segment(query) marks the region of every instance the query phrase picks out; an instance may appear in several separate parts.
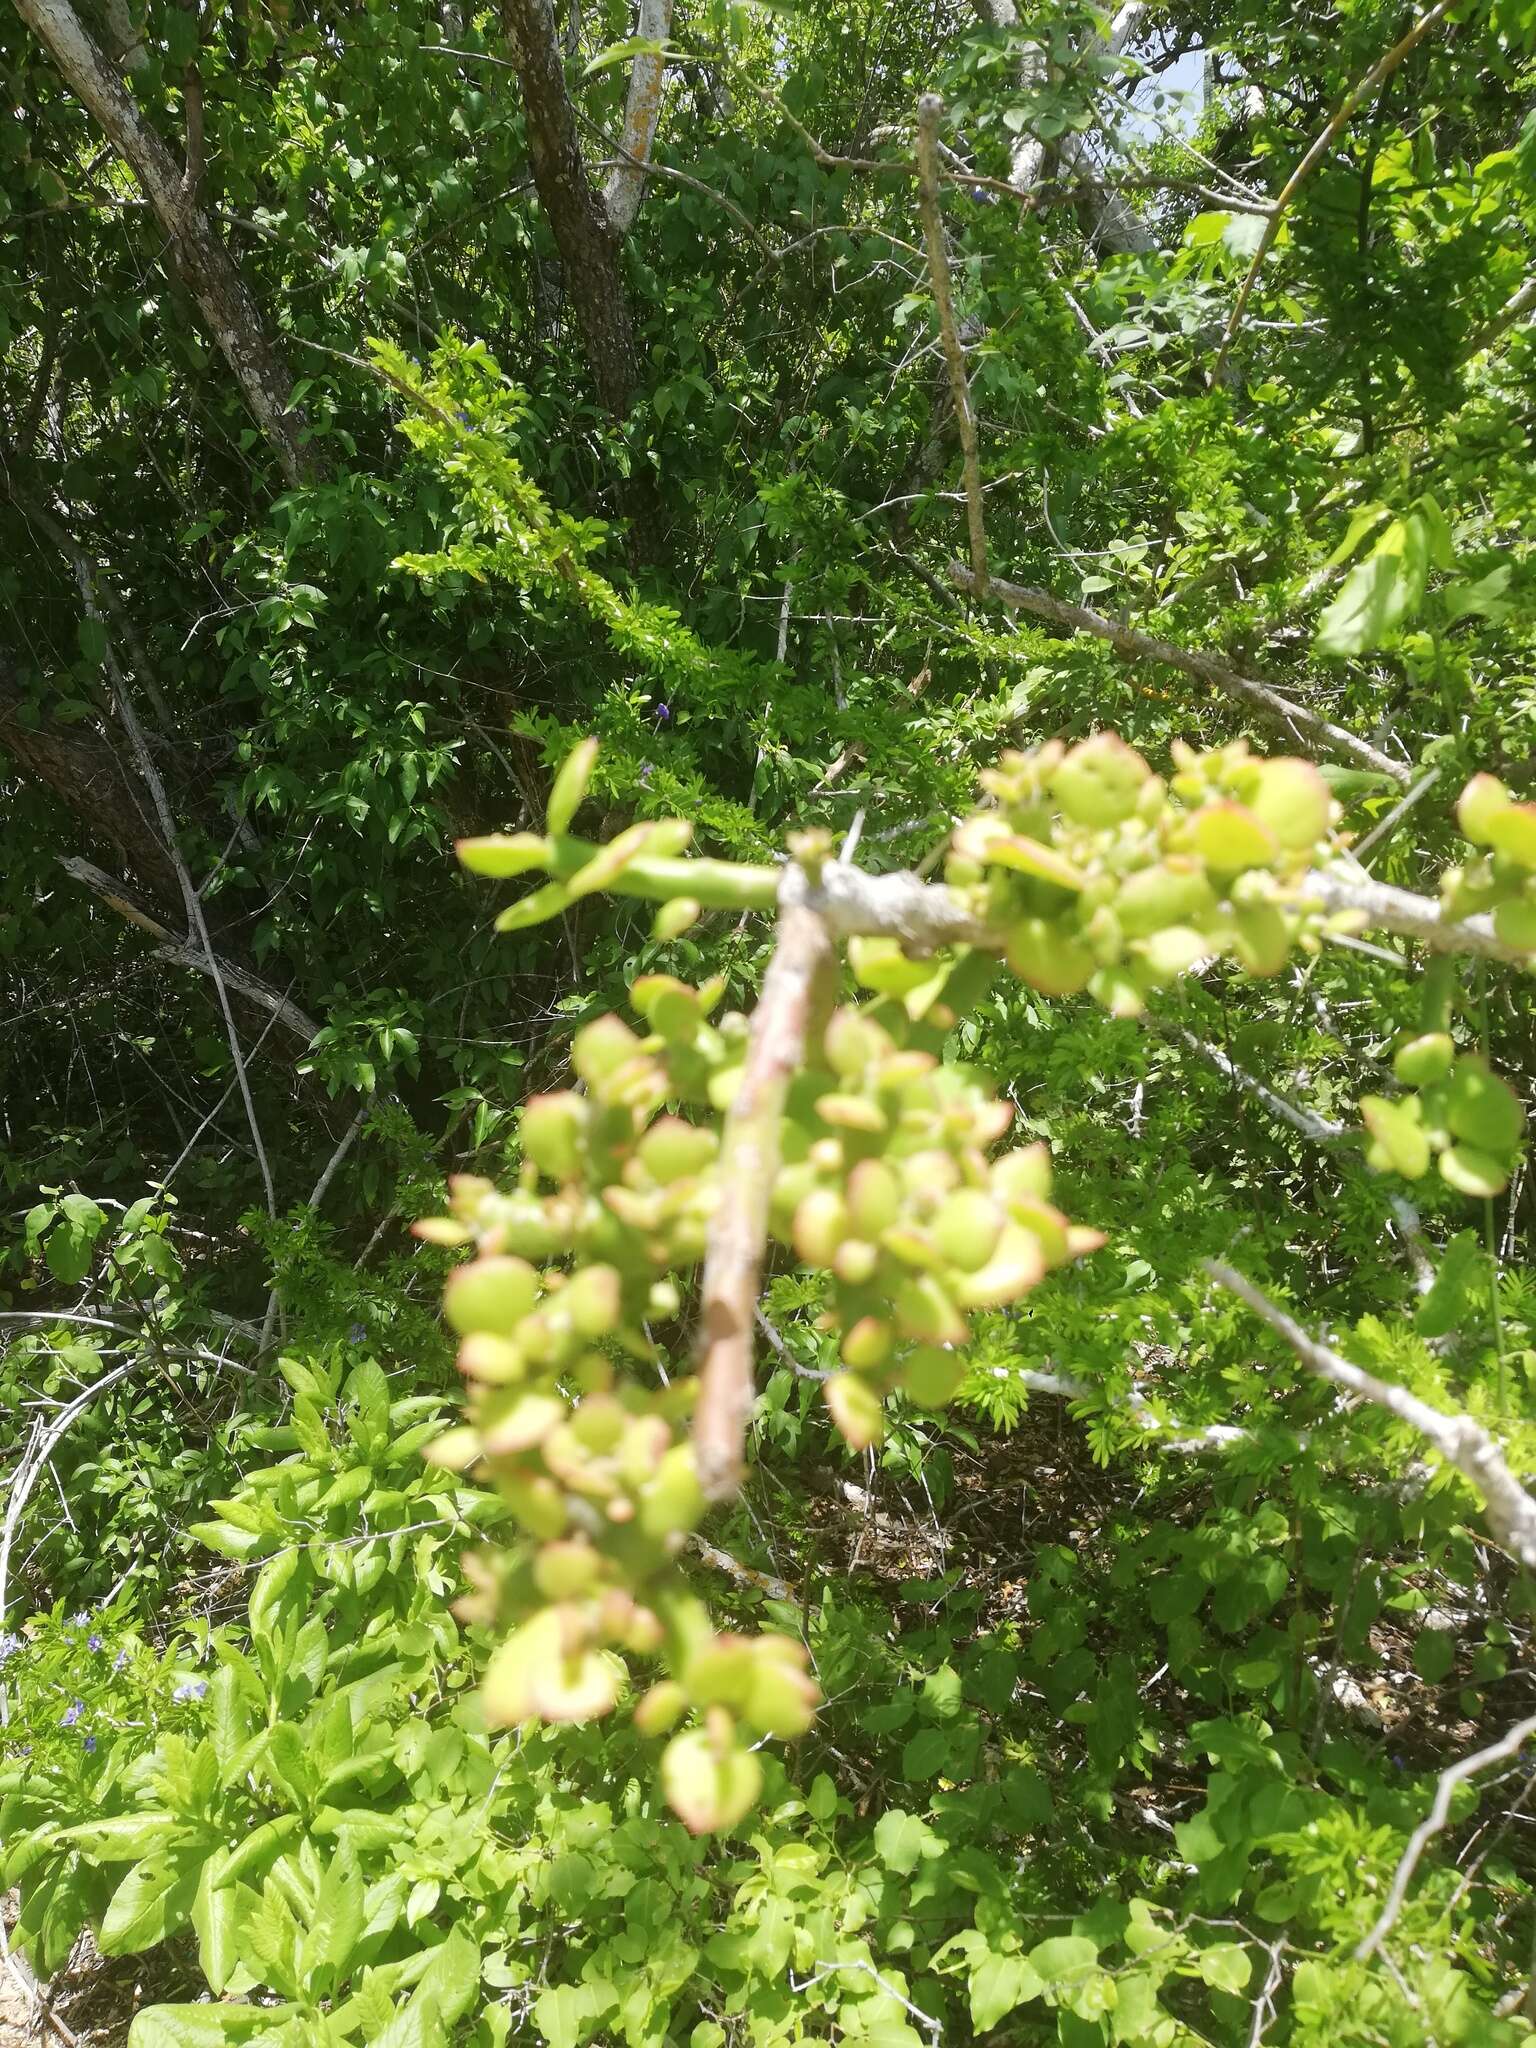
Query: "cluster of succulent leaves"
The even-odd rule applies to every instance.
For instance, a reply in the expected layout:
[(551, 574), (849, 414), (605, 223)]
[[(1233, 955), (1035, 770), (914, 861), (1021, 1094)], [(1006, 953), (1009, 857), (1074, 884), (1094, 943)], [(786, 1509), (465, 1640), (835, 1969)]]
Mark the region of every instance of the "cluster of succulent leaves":
[[(939, 88), (960, 163), (1000, 180), (1029, 126), (1170, 183), (1127, 190), (1155, 246), (1112, 254), (1086, 190), (1027, 218), (981, 182), (942, 195), (981, 436), (992, 567), (1269, 679), (1402, 762), (1412, 784), (1319, 770), (1355, 844), (1421, 791), (1368, 856), (1378, 881), (1451, 897), (1527, 944), (1536, 669), (1530, 590), (1533, 328), (1514, 318), (1536, 228), (1530, 0), (1455, 8), (1348, 122), (1289, 204), (1219, 381), (1209, 371), (1262, 222), (1227, 179), (1272, 202), (1342, 98), (1405, 26), (1380, 5), (1159, 6), (1128, 63), (1095, 52), (1086, 10), (926, 5), (676, 6), (655, 177), (620, 259), (640, 341), (634, 406), (616, 421), (594, 402), (498, 21), (420, 0), (81, 1), (147, 120), (179, 149), (195, 77), (206, 141), (201, 195), (292, 367), (321, 477), (286, 488), (131, 176), (12, 8), (1, 17), (0, 263), (0, 837), (2, 1466), (80, 1401), (17, 1519), (4, 1584), (0, 1834), (21, 1947), (46, 1973), (87, 1926), (185, 1993), (138, 2016), (136, 2048), (243, 2040), (733, 2048), (829, 2038), (899, 2048), (990, 2034), (1030, 2043), (1499, 2043), (1521, 2039), (1534, 1891), (1523, 1760), (1459, 1790), (1380, 1958), (1352, 1959), (1443, 1767), (1530, 1712), (1530, 1590), (1400, 1423), (1335, 1401), (1203, 1279), (1202, 1259), (1229, 1257), (1358, 1362), (1496, 1431), (1518, 1472), (1536, 1471), (1535, 1304), (1517, 1104), (1536, 1084), (1530, 977), (1460, 963), (1450, 1012), (1410, 947), (1352, 951), (1303, 909), (1301, 843), (1278, 842), (1212, 910), (1167, 834), (1191, 807), (1256, 804), (1243, 716), (1200, 684), (949, 590), (960, 484), (906, 174), (915, 96)], [(757, 1800), (734, 1828), (694, 1835), (667, 1807), (653, 1742), (624, 1712), (547, 1729), (486, 1720), (497, 1629), (453, 1614), (465, 1548), (528, 1545), (505, 1500), (420, 1457), (460, 1396), (436, 1309), (445, 1260), (405, 1236), (458, 1185), (518, 1189), (521, 1097), (570, 1091), (575, 1036), (652, 984), (718, 992), (699, 1034), (752, 1007), (786, 834), (815, 829), (876, 868), (913, 865), (973, 812), (978, 771), (1110, 728), (1170, 778), (1155, 832), (1001, 791), (955, 884), (997, 901), (1019, 962), (1092, 969), (1082, 999), (968, 962), (850, 948), (873, 1066), (935, 1052), (957, 1101), (1009, 1101), (1033, 1191), (1107, 1240), (1019, 1301), (969, 1309), (965, 1375), (945, 1408), (923, 1408), (914, 1355), (949, 1389), (958, 1353), (913, 1337), (861, 1368), (827, 1226), (862, 1161), (781, 1204), (748, 1494), (708, 1529), (745, 1575), (684, 1547), (664, 1567), (726, 1647), (719, 1705), (740, 1725), (759, 1637), (800, 1644), (825, 1702), (801, 1735), (753, 1737)], [(85, 778), (72, 806), (35, 764), (125, 746), (106, 648), (127, 674), (213, 934), (319, 1027), (309, 1042), (237, 1010), (270, 1207), (214, 990), (58, 862), (124, 871), (114, 824), (153, 805), (136, 783)], [(634, 827), (690, 821), (693, 858), (649, 836), (626, 870), (488, 930), (482, 888), (451, 876), (455, 839), (532, 837), (550, 772), (596, 732), (589, 840), (564, 829), (545, 883), (562, 889)], [(591, 138), (620, 126), (632, 8), (574, 9), (568, 83)], [(1149, 862), (1177, 876), (1188, 973), (1111, 907)], [(1164, 60), (1199, 48), (1211, 80), (1196, 126), (1150, 104)], [(1010, 831), (1088, 878), (1076, 888), (986, 851), (1010, 802)], [(885, 1435), (854, 1454), (827, 1411), (834, 1375)], [(693, 1306), (684, 1261), (672, 1321), (645, 1316), (675, 1378)], [(1208, 795), (1179, 796), (1179, 740), (1210, 762)], [(692, 868), (689, 892), (639, 888), (648, 862)], [(601, 1336), (617, 1385), (658, 1378)], [(1242, 947), (1287, 926), (1278, 972)]]

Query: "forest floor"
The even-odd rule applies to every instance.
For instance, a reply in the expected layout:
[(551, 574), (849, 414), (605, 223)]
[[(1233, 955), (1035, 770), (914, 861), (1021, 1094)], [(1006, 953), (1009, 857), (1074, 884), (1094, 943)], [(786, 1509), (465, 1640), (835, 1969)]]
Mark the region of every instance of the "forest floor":
[[(46, 1986), (39, 1985), (23, 1959), (8, 1955), (0, 1974), (0, 2048), (122, 2048), (134, 2016), (142, 2006), (196, 1997), (199, 1979), (189, 1975), (174, 1945), (127, 1958), (103, 1958), (88, 1932), (81, 1935), (67, 1963)], [(8, 1930), (17, 1904), (14, 1893), (2, 1901)]]

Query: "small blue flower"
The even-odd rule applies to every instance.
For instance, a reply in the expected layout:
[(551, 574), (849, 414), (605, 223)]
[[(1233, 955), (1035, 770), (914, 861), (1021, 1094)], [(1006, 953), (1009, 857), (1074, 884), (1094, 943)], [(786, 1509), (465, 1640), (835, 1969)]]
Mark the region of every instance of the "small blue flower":
[(76, 1699), (61, 1717), (60, 1725), (64, 1727), (73, 1727), (81, 1717), (85, 1710), (83, 1701)]
[(119, 1673), (126, 1667), (129, 1661), (129, 1650), (125, 1647), (120, 1649), (113, 1661), (112, 1668), (113, 1673)]
[(93, 1652), (99, 1652), (103, 1646), (103, 1640), (99, 1633), (94, 1632), (88, 1637), (87, 1648)]
[(367, 1329), (365, 1324), (359, 1321), (354, 1321), (348, 1328), (347, 1337), (349, 1342), (353, 1344), (359, 1344), (365, 1341), (367, 1337)]
[(19, 1652), (23, 1646), (22, 1639), (19, 1635), (0, 1631), (0, 1665), (4, 1664), (9, 1658)]
[(653, 764), (645, 763), (640, 770), (638, 779), (643, 786), (649, 784), (653, 773)]
[(655, 719), (658, 724), (668, 722), (672, 716), (668, 703), (663, 702), (657, 705), (655, 712)]
[(97, 1739), (95, 1735), (89, 1734), (83, 1738), (83, 1748), (86, 1754), (93, 1754), (97, 1747)]
[(203, 1680), (184, 1679), (174, 1689), (172, 1695), (173, 1703), (185, 1703), (191, 1701), (199, 1701), (205, 1696), (207, 1689), (207, 1682)]
[(86, 1628), (89, 1624), (89, 1615), (87, 1611), (83, 1611), (70, 1618), (69, 1626), (78, 1629)]

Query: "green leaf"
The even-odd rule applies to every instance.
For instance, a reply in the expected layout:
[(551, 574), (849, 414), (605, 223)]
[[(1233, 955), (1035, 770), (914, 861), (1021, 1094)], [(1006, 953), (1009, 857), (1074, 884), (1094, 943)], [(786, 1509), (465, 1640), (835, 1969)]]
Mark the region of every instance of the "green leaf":
[(1416, 1639), (1413, 1652), (1414, 1669), (1429, 1684), (1439, 1684), (1448, 1676), (1455, 1662), (1457, 1640), (1453, 1632), (1430, 1628), (1422, 1631)]
[(1251, 1957), (1242, 1945), (1235, 1943), (1224, 1943), (1196, 1952), (1195, 1963), (1205, 1984), (1232, 1994), (1240, 1994), (1248, 1985), (1252, 1968)]
[(546, 822), (550, 836), (558, 838), (567, 832), (586, 794), (598, 753), (598, 740), (587, 736), (569, 752), (556, 777), (547, 809)]
[(222, 2004), (193, 2004), (143, 2007), (134, 2017), (127, 2038), (127, 2048), (228, 2048), (228, 2044), (246, 2041), (269, 2028), (275, 2032), (299, 2009), (290, 2003), (261, 2006), (240, 2003)]
[(954, 1738), (939, 1727), (920, 1730), (903, 1747), (901, 1767), (903, 1777), (912, 1782), (926, 1781), (948, 1764), (953, 1764), (955, 1753)]
[(420, 1982), (421, 1992), (432, 1999), (443, 2022), (450, 2027), (469, 2010), (480, 1987), (481, 1969), (478, 1945), (464, 1933), (456, 1930), (434, 1951)]
[(260, 1872), (300, 1830), (302, 1823), (299, 1815), (290, 1813), (281, 1815), (257, 1827), (232, 1850), (215, 1882), (222, 1888), (229, 1886), (255, 1872)]
[(1030, 1952), (1029, 1961), (1046, 1985), (1073, 1984), (1098, 1966), (1098, 1947), (1087, 1936), (1067, 1935), (1049, 1938), (1039, 1944)]
[(972, 2022), (978, 2032), (987, 2032), (1016, 2007), (1039, 1997), (1044, 1989), (1044, 1981), (1028, 1959), (1022, 1955), (988, 1954), (971, 1972), (968, 1989)]
[(72, 1843), (93, 1860), (104, 1863), (135, 1862), (167, 1849), (180, 1824), (175, 1815), (161, 1812), (119, 1815), (92, 1822), (80, 1823), (62, 1830), (54, 1839)]
[(532, 2013), (535, 2024), (549, 2048), (574, 2048), (591, 2038), (601, 2017), (617, 2004), (617, 1996), (606, 1982), (558, 1986), (544, 1992), (533, 2002)]
[(1469, 1228), (1457, 1234), (1447, 1245), (1441, 1256), (1433, 1284), (1421, 1300), (1414, 1319), (1415, 1328), (1421, 1336), (1431, 1339), (1445, 1335), (1455, 1329), (1466, 1311), (1470, 1287), (1482, 1270), (1483, 1256), (1477, 1233)]
[(199, 1964), (215, 1996), (223, 1996), (240, 1961), (237, 1941), (238, 1895), (232, 1888), (218, 1888), (218, 1875), (225, 1858), (222, 1850), (203, 1864), (190, 1917), (198, 1942)]
[(201, 1858), (192, 1863), (164, 1856), (150, 1856), (130, 1870), (113, 1895), (100, 1927), (99, 1944), (103, 1954), (116, 1956), (138, 1953), (164, 1940), (188, 1921), (201, 1871)]
[(920, 1860), (941, 1854), (944, 1844), (925, 1820), (896, 1807), (885, 1813), (876, 1826), (874, 1839), (877, 1853), (886, 1867), (900, 1874), (911, 1874)]

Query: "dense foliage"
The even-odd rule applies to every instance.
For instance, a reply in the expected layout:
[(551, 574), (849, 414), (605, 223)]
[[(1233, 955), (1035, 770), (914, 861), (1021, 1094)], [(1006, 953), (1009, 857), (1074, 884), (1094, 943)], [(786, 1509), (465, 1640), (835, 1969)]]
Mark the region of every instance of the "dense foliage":
[(154, 1951), (163, 2001), (117, 2015), (136, 2048), (779, 2043), (1503, 2044), (1536, 2027), (1531, 1774), (1536, 1337), (1524, 1104), (1536, 1082), (1536, 658), (1528, 533), (1536, 500), (1536, 17), (1526, 0), (1306, 5), (726, 5), (459, 8), (445, 0), (18, 0), (0, 23), (0, 792), (5, 1236), (0, 1244), (0, 1889), (19, 1983)]

